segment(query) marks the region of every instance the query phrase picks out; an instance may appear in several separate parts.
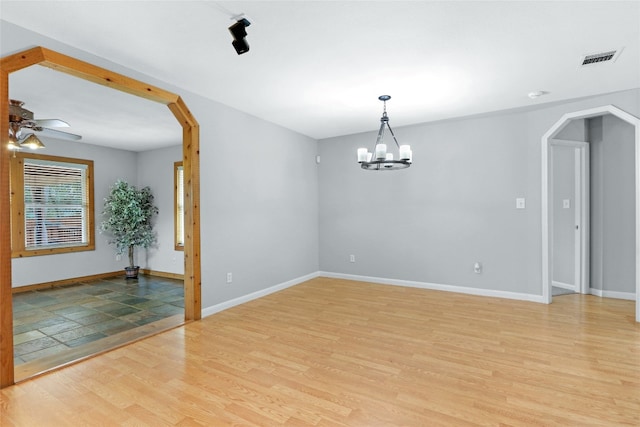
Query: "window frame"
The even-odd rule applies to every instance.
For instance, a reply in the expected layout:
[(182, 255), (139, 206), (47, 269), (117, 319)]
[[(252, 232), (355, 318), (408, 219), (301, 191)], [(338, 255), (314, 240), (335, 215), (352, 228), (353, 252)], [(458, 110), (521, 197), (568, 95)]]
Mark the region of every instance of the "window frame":
[[(184, 170), (182, 161), (174, 162), (174, 213), (174, 249), (177, 251), (184, 251), (184, 183)], [(182, 174), (182, 191), (179, 191), (180, 181), (179, 174)], [(182, 232), (182, 243), (179, 238), (180, 232)], [(182, 195), (182, 201), (178, 200), (180, 195)]]
[[(89, 160), (23, 152), (14, 152), (10, 160), (11, 216), (11, 243), (12, 249), (11, 254), (12, 258), (17, 258), (87, 251), (95, 250), (95, 217), (93, 161)], [(88, 204), (84, 226), (86, 230), (88, 242), (84, 244), (74, 244), (67, 246), (44, 247), (35, 249), (26, 248), (25, 235), (25, 213), (24, 180), (24, 164), (27, 159), (40, 160), (86, 166), (86, 174), (87, 198)]]

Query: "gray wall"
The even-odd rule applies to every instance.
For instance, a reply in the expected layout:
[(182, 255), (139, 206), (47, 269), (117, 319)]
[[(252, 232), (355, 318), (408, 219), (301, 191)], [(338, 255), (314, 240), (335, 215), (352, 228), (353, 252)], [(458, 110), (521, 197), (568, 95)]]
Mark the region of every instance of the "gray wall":
[[(200, 124), (201, 154), (201, 218), (202, 304), (204, 308), (318, 272), (318, 185), (316, 159), (317, 142), (312, 139), (267, 122), (121, 66), (3, 21), (0, 26), (1, 54), (5, 55), (39, 45), (58, 51), (180, 94)], [(18, 284), (33, 283), (121, 269), (123, 264), (114, 262), (113, 254), (108, 247), (104, 253), (105, 265), (83, 261), (89, 253), (39, 257), (28, 267), (17, 260), (14, 264), (14, 281)], [(149, 182), (150, 172), (146, 169), (137, 175), (135, 161), (125, 160), (121, 167), (109, 168), (109, 182), (119, 176), (128, 176), (135, 181), (139, 177), (142, 183)], [(147, 258), (153, 269), (166, 270), (173, 265), (172, 254), (157, 255)], [(165, 152), (139, 155), (143, 158), (164, 157)], [(225, 282), (227, 272), (233, 272), (233, 283), (229, 286)], [(96, 193), (97, 201), (105, 196)], [(38, 275), (25, 278), (32, 273)], [(241, 160), (237, 153), (243, 153)]]
[[(202, 98), (186, 94), (185, 101), (201, 124), (201, 215), (203, 296), (210, 296), (209, 301), (220, 302), (261, 290), (318, 271), (318, 194), (316, 156), (316, 141)], [(225, 284), (227, 271), (233, 273), (233, 285)]]
[[(379, 173), (361, 170), (355, 160), (358, 146), (371, 147), (376, 138), (374, 132), (321, 140), (319, 146), (322, 162), (319, 169), (320, 201), (320, 269), (328, 272), (530, 294), (541, 295), (541, 136), (566, 113), (612, 104), (636, 116), (640, 115), (640, 90), (636, 89), (567, 102), (544, 104), (526, 109), (393, 129), (400, 142), (413, 145), (414, 165), (407, 170)], [(526, 197), (526, 210), (515, 210), (516, 197)], [(478, 260), (485, 266), (482, 274), (474, 274), (473, 265)], [(356, 255), (356, 263), (349, 263), (349, 254)], [(393, 111), (389, 110), (390, 119), (393, 126)]]
[[(527, 168), (527, 147), (518, 141), (526, 122), (522, 115), (509, 115), (421, 125), (394, 129), (399, 142), (412, 144), (414, 163), (409, 169), (389, 172), (363, 171), (355, 161), (357, 147), (371, 147), (375, 139), (375, 133), (368, 133), (324, 140), (319, 143), (322, 160), (320, 168), (320, 267), (324, 271), (423, 282), (509, 291), (511, 283), (526, 266), (525, 260), (517, 255), (527, 250), (525, 219), (530, 210), (515, 210), (515, 198), (527, 196), (526, 181), (518, 173)], [(485, 268), (482, 274), (473, 274), (474, 262), (481, 262)], [(349, 263), (349, 254), (355, 254), (356, 263)], [(388, 112), (393, 126), (393, 111)]]
[[(576, 286), (574, 265), (575, 261), (575, 155), (576, 148), (567, 146), (555, 145), (551, 148), (553, 181), (553, 250), (553, 282)], [(567, 209), (563, 205), (563, 200), (569, 200), (570, 205)]]
[(635, 293), (635, 166), (634, 127), (614, 116), (607, 115), (589, 120), (589, 137), (591, 150), (591, 287), (599, 290)]
[(175, 146), (138, 153), (137, 164), (137, 183), (138, 187), (150, 186), (154, 195), (154, 201), (159, 210), (158, 214), (155, 218), (154, 227), (157, 234), (156, 244), (150, 249), (139, 249), (136, 258), (142, 266), (155, 271), (180, 274), (184, 274), (184, 251), (175, 251), (174, 241), (174, 163), (182, 160), (182, 144)]

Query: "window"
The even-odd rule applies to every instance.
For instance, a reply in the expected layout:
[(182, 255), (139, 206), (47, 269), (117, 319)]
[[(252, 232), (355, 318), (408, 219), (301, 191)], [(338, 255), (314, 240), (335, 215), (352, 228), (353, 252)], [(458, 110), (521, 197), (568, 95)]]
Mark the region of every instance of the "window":
[(26, 153), (17, 153), (11, 159), (11, 217), (12, 257), (32, 256), (91, 250), (95, 249), (94, 236), (93, 176), (93, 161)]
[(175, 250), (184, 250), (184, 183), (183, 162), (174, 162), (174, 222)]

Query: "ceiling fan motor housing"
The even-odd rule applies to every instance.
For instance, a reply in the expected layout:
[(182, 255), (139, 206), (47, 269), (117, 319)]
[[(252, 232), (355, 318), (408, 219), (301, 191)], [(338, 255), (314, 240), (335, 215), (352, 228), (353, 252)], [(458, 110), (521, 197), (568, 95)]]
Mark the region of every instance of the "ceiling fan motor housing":
[(59, 119), (53, 119), (35, 120), (33, 112), (24, 108), (24, 102), (12, 99), (9, 102), (9, 115), (10, 137), (16, 140), (19, 140), (22, 128), (37, 132), (44, 132), (44, 135), (54, 138), (76, 140), (83, 138), (79, 135), (48, 128), (53, 127), (70, 127), (68, 123)]
[(10, 100), (9, 109), (9, 121), (17, 123), (24, 121), (34, 121), (34, 116), (32, 112), (22, 107), (23, 103), (22, 101), (14, 100)]

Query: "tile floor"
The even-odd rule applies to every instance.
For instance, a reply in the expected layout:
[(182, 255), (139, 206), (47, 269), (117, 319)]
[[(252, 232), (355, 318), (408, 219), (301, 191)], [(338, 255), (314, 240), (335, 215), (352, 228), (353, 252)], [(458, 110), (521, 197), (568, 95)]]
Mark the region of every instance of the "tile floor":
[(184, 313), (184, 301), (183, 282), (179, 280), (147, 276), (127, 280), (123, 276), (78, 283), (54, 288), (13, 294), (14, 320), (14, 364), (18, 365), (39, 358), (48, 356), (174, 315)]

